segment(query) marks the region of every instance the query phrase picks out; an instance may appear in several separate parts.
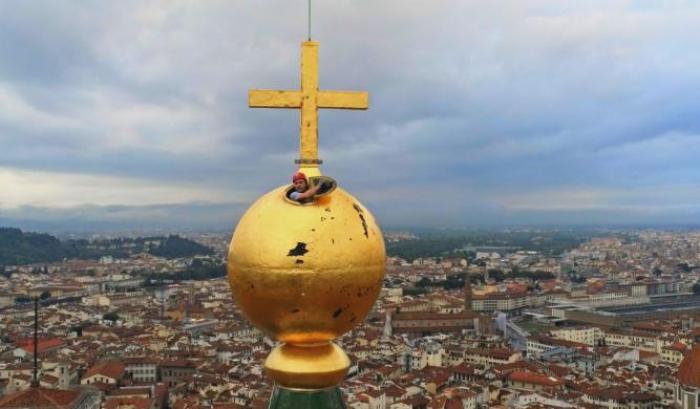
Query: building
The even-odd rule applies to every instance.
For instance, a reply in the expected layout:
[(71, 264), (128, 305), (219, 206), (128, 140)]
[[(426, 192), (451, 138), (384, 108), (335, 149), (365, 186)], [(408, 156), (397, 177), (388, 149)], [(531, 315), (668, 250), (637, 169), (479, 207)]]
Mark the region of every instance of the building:
[(502, 348), (468, 348), (464, 350), (464, 362), (469, 364), (478, 365), (491, 366), (512, 363), (522, 360), (522, 354), (519, 352), (514, 350)]
[[(64, 340), (57, 338), (46, 338), (44, 339), (39, 339), (36, 346), (36, 350), (39, 357), (66, 346)], [(34, 351), (34, 342), (32, 338), (28, 340), (18, 342), (19, 347), (13, 351), (13, 357), (29, 360), (33, 359)]]
[(191, 319), (182, 327), (185, 331), (194, 336), (199, 335), (205, 332), (210, 331), (215, 328), (219, 321), (215, 319)]
[(396, 334), (404, 333), (422, 336), (439, 333), (461, 333), (462, 331), (475, 328), (474, 320), (479, 318), (472, 313), (445, 314), (430, 312), (396, 312), (391, 317), (392, 333)]
[(513, 293), (507, 292), (490, 292), (481, 294), (473, 294), (472, 299), (472, 307), (473, 311), (485, 313), (501, 312), (505, 313), (509, 316), (517, 316), (522, 314), (524, 309), (540, 305), (542, 301), (540, 297), (526, 292)]
[(546, 392), (552, 394), (563, 390), (565, 384), (563, 380), (555, 377), (529, 371), (514, 371), (508, 375), (508, 382), (511, 387), (517, 389), (521, 389), (540, 392)]
[(163, 362), (159, 365), (160, 373), (160, 379), (167, 387), (172, 387), (182, 382), (186, 382), (192, 380), (196, 372), (196, 367), (192, 362), (185, 360), (176, 360), (174, 361), (167, 361)]
[(158, 360), (146, 357), (132, 357), (124, 359), (125, 368), (125, 372), (130, 375), (133, 381), (138, 382), (152, 383), (157, 381)]
[(125, 371), (125, 367), (123, 363), (112, 361), (107, 361), (95, 365), (88, 369), (81, 379), (81, 384), (88, 385), (98, 383), (108, 385), (116, 386), (122, 378)]
[(473, 295), (473, 293), (471, 283), (467, 277), (465, 280), (464, 293), (465, 311), (469, 312), (472, 311)]
[(100, 393), (95, 391), (86, 389), (74, 390), (68, 390), (50, 389), (39, 387), (32, 387), (25, 390), (11, 394), (6, 396), (0, 397), (0, 409), (100, 409), (101, 397)]
[(552, 337), (559, 339), (588, 345), (589, 346), (596, 346), (601, 339), (603, 335), (599, 327), (587, 326), (585, 327), (566, 327), (550, 331)]
[(572, 321), (599, 326), (620, 327), (630, 325), (640, 321), (675, 319), (681, 314), (697, 314), (700, 310), (700, 295), (676, 295), (674, 296), (656, 297), (652, 299), (648, 303), (612, 306), (606, 306), (589, 308), (582, 305), (559, 306), (551, 309), (565, 310), (557, 312), (552, 311), (552, 315), (557, 315)]
[(677, 375), (676, 396), (676, 402), (680, 405), (682, 409), (697, 409), (700, 405), (700, 344), (696, 344), (692, 349), (685, 357), (679, 367)]
[(528, 338), (526, 347), (528, 357), (533, 358), (539, 358), (544, 354), (549, 351), (566, 349), (570, 350), (574, 350), (587, 347), (586, 344), (579, 343), (540, 335), (541, 336), (533, 336)]
[(643, 392), (631, 391), (620, 387), (606, 388), (599, 387), (592, 388), (585, 393), (583, 399), (586, 402), (596, 407), (614, 409), (618, 408), (623, 409), (629, 408), (630, 409), (654, 409), (660, 407), (660, 398), (654, 394), (649, 392)]
[(605, 331), (604, 330), (603, 339), (606, 346), (635, 348), (650, 352), (660, 352), (662, 342), (659, 337), (645, 332), (635, 331), (626, 331), (610, 329)]
[(663, 361), (676, 365), (679, 365), (682, 361), (687, 351), (687, 346), (681, 342), (676, 342), (670, 345), (667, 345), (661, 348), (661, 357)]

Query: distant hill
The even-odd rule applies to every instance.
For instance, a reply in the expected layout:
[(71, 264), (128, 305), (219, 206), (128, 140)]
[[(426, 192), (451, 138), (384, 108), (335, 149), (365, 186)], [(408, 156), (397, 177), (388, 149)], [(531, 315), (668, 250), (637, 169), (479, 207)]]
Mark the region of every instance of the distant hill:
[(425, 231), (418, 235), (417, 239), (393, 241), (386, 242), (387, 255), (400, 257), (406, 260), (411, 261), (421, 257), (458, 257), (473, 258), (476, 251), (486, 251), (503, 252), (519, 250), (536, 251), (548, 256), (557, 256), (578, 246), (593, 237), (593, 233), (585, 231), (542, 231), (538, 230), (508, 231), (491, 231), (487, 230), (463, 231)]
[(49, 234), (25, 232), (15, 228), (0, 228), (0, 265), (16, 265), (58, 261), (66, 258), (97, 259), (103, 256), (112, 256), (118, 258), (125, 258), (135, 254), (146, 253), (165, 258), (178, 258), (213, 254), (213, 249), (177, 235), (131, 238), (127, 238), (92, 240), (75, 240), (61, 241)]
[(63, 244), (56, 238), (48, 234), (24, 232), (18, 229), (12, 228), (0, 228), (0, 265), (11, 265), (28, 264), (36, 262), (48, 262), (60, 260), (65, 257), (65, 249)]

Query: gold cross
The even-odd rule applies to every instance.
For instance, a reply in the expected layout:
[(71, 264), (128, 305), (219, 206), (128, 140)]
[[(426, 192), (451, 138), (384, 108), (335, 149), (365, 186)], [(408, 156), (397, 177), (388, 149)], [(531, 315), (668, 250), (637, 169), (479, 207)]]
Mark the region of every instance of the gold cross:
[(368, 92), (348, 91), (320, 91), (318, 84), (318, 42), (306, 41), (301, 44), (301, 90), (297, 91), (279, 90), (250, 90), (248, 95), (249, 107), (254, 108), (296, 108), (301, 110), (300, 127), (300, 157), (297, 161), (302, 168), (317, 168), (321, 162), (318, 158), (318, 108), (355, 109), (360, 109), (364, 110), (368, 108)]

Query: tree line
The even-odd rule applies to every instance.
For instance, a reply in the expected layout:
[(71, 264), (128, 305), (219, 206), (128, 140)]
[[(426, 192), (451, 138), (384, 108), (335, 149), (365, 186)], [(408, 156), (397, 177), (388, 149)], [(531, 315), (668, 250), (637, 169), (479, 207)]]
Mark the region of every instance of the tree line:
[[(214, 253), (213, 249), (177, 235), (131, 238), (103, 239), (89, 241), (84, 239), (62, 241), (53, 236), (43, 233), (23, 232), (19, 229), (11, 228), (0, 228), (0, 266), (55, 262), (65, 259), (78, 259), (95, 260), (105, 256), (111, 256), (117, 258), (127, 258), (132, 255), (140, 253), (147, 253), (158, 257), (173, 258), (191, 257), (197, 255), (210, 255)], [(0, 267), (0, 272), (6, 270)]]
[[(484, 279), (482, 276), (473, 274), (469, 275), (466, 273), (451, 274), (444, 280), (435, 280), (424, 277), (417, 281), (414, 288), (419, 289), (424, 289), (427, 287), (441, 287), (448, 290), (453, 289), (463, 288), (468, 277), (472, 284), (476, 284)], [(516, 270), (506, 273), (497, 269), (488, 270), (489, 278), (497, 282), (501, 282), (507, 279), (520, 278), (526, 278), (536, 282), (542, 280), (555, 279), (555, 275), (549, 272), (541, 271), (520, 271)], [(413, 292), (419, 294), (428, 291), (413, 290)]]
[(204, 263), (198, 260), (194, 260), (192, 265), (180, 271), (166, 274), (147, 273), (142, 276), (145, 278), (145, 286), (155, 286), (162, 285), (165, 281), (176, 282), (192, 280), (205, 280), (223, 277), (227, 275), (226, 265), (223, 263)]
[(387, 255), (399, 257), (410, 262), (418, 258), (437, 257), (458, 257), (472, 260), (476, 256), (473, 249), (481, 247), (486, 248), (490, 247), (507, 249), (510, 251), (516, 249), (528, 251), (536, 251), (548, 256), (554, 256), (577, 247), (591, 238), (591, 234), (584, 232), (565, 231), (537, 232), (524, 231), (520, 232), (475, 231), (469, 232), (452, 233), (443, 237), (435, 233), (410, 240), (403, 240), (387, 243)]

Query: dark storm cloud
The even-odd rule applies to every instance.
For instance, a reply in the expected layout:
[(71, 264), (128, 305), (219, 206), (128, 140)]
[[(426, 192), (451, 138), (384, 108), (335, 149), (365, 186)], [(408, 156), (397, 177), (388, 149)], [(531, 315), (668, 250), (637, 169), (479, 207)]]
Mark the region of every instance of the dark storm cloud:
[(124, 228), (148, 230), (155, 229), (162, 229), (173, 231), (208, 229), (224, 231), (233, 229), (235, 220), (243, 213), (246, 207), (238, 203), (186, 203), (174, 205), (140, 206), (76, 206), (69, 209), (59, 209), (47, 207), (24, 206), (0, 216), (0, 224), (12, 224), (21, 228), (45, 230), (61, 232), (68, 231), (120, 230)]
[[(699, 100), (694, 91), (700, 84), (700, 54), (693, 52), (699, 39), (700, 6), (693, 2), (592, 1), (585, 4), (542, 0), (491, 3), (463, 1), (314, 2), (313, 36), (320, 41), (320, 88), (370, 90), (370, 109), (366, 112), (320, 112), (320, 136), (324, 170), (368, 203), (382, 221), (392, 224), (470, 225), (527, 222), (577, 223), (614, 221), (691, 220), (698, 212), (700, 133)], [(288, 178), (297, 149), (298, 113), (246, 108), (247, 88), (298, 88), (298, 44), (306, 37), (305, 2), (135, 2), (104, 3), (23, 1), (12, 3), (0, 16), (0, 176), (21, 184), (9, 198), (0, 197), (0, 209), (11, 209), (17, 218), (32, 205), (62, 218), (37, 201), (30, 182), (53, 172), (56, 183), (71, 183), (74, 174), (91, 175), (98, 185), (101, 177), (127, 190), (136, 182), (170, 187), (164, 210), (179, 200), (181, 213), (204, 223), (209, 210), (187, 204), (200, 195), (202, 201), (245, 203)], [(118, 200), (85, 181), (82, 205), (52, 192), (57, 207), (127, 205), (121, 221), (150, 214), (144, 207)], [(141, 193), (152, 207), (159, 200)], [(110, 218), (101, 210), (94, 217)]]

